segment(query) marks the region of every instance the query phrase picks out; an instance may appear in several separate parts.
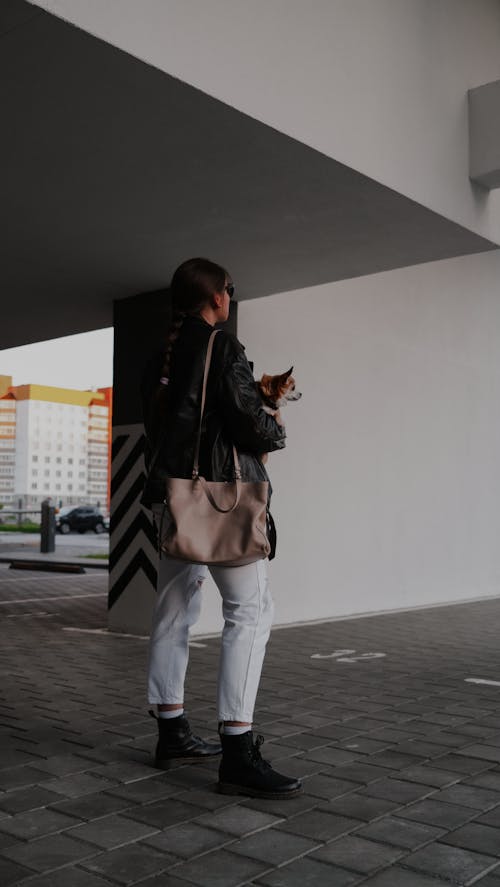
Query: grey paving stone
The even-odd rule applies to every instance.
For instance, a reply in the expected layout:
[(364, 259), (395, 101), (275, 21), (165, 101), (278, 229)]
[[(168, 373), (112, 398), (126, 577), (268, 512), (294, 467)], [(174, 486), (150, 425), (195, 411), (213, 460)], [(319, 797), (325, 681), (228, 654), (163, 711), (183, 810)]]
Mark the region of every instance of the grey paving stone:
[(323, 746), (307, 752), (304, 756), (306, 760), (320, 763), (324, 763), (333, 766), (338, 766), (351, 763), (355, 760), (355, 756), (351, 753), (345, 751), (337, 747), (329, 746)]
[(51, 804), (51, 808), (80, 820), (88, 821), (120, 811), (127, 809), (131, 805), (131, 801), (105, 793), (99, 792), (74, 799), (60, 800), (60, 795), (58, 802)]
[(483, 824), (472, 822), (440, 838), (441, 842), (493, 856), (500, 857), (500, 829)]
[(322, 774), (309, 777), (303, 780), (304, 793), (320, 798), (329, 800), (340, 796), (360, 788), (359, 784), (354, 782), (335, 778)]
[(114, 814), (102, 818), (76, 826), (75, 825), (65, 833), (72, 837), (85, 841), (103, 849), (111, 849), (152, 835), (157, 832), (157, 828)]
[(419, 783), (415, 783), (389, 778), (371, 784), (360, 790), (358, 794), (373, 797), (377, 797), (396, 802), (402, 805), (434, 793), (436, 788)]
[(359, 883), (359, 875), (305, 856), (260, 877), (256, 883), (268, 887), (347, 887)]
[(231, 853), (240, 854), (247, 857), (263, 861), (273, 865), (279, 865), (296, 858), (318, 847), (318, 841), (311, 840), (296, 834), (287, 834), (271, 827), (257, 833), (244, 837), (230, 846)]
[(0, 851), (1, 853), (1, 848), (15, 845), (17, 843), (21, 840), (17, 838), (10, 834), (4, 833), (0, 833)]
[(254, 878), (268, 869), (269, 863), (244, 857), (225, 850), (217, 850), (175, 867), (171, 875), (184, 879), (201, 887), (235, 887)]
[(153, 848), (136, 844), (132, 844), (118, 849), (102, 853), (82, 863), (82, 868), (125, 885), (131, 884), (150, 875), (164, 871), (171, 867), (177, 860), (168, 854), (161, 853)]
[(453, 772), (471, 775), (490, 769), (495, 766), (493, 762), (472, 756), (468, 757), (461, 754), (451, 754), (439, 758), (436, 762), (441, 770), (449, 770)]
[(61, 831), (69, 826), (73, 826), (75, 823), (74, 819), (70, 817), (49, 809), (40, 809), (19, 814), (8, 820), (3, 820), (0, 824), (0, 830), (16, 837), (27, 839), (31, 839), (52, 833)]
[(181, 802), (185, 802), (201, 808), (205, 808), (208, 810), (214, 810), (234, 805), (243, 799), (241, 797), (224, 795), (209, 787), (205, 789), (191, 789), (175, 795), (175, 799)]
[(438, 788), (453, 784), (462, 778), (462, 774), (445, 769), (441, 769), (433, 765), (423, 764), (400, 771), (399, 776), (402, 780), (407, 781), (419, 782)]
[(500, 887), (500, 874), (498, 875), (495, 874), (496, 870), (494, 872), (482, 878), (476, 883), (480, 884), (480, 887)]
[(486, 874), (491, 867), (499, 862), (493, 857), (436, 842), (425, 847), (406, 857), (404, 861), (405, 866), (463, 884), (469, 882), (471, 878), (476, 877), (482, 873)]
[(336, 767), (335, 774), (339, 779), (350, 781), (366, 785), (383, 779), (392, 776), (399, 776), (398, 771), (392, 770), (361, 761), (357, 761), (353, 763)]
[(407, 818), (413, 820), (430, 824), (441, 828), (452, 829), (457, 827), (472, 819), (474, 813), (472, 809), (456, 805), (449, 804), (438, 801), (428, 799), (411, 805), (402, 810), (398, 811), (398, 817)]
[[(467, 747), (468, 748), (461, 749), (461, 755), (468, 757), (472, 757), (485, 760), (489, 762), (493, 762), (500, 763), (500, 747), (492, 746), (485, 744), (475, 744)], [(0, 787), (1, 785), (1, 779), (0, 781)]]
[(429, 825), (388, 816), (366, 826), (357, 832), (357, 836), (411, 850), (415, 849), (421, 845), (437, 839), (446, 834), (444, 830)]
[(29, 887), (110, 887), (110, 882), (102, 879), (78, 868), (66, 866), (58, 871), (54, 871), (47, 875), (37, 876), (28, 881)]
[[(306, 751), (317, 749), (326, 745), (327, 740), (316, 735), (307, 733), (295, 733), (297, 734), (290, 735), (283, 739), (283, 742), (290, 748), (295, 748)], [(273, 748), (274, 747), (270, 745), (265, 747)]]
[(88, 773), (80, 773), (58, 778), (53, 780), (44, 781), (42, 787), (66, 797), (75, 798), (88, 794), (99, 792), (112, 788), (115, 783), (110, 780), (93, 776)]
[(318, 799), (305, 795), (301, 794), (288, 799), (275, 800), (267, 799), (249, 799), (242, 802), (241, 806), (250, 809), (257, 810), (281, 818), (288, 819), (300, 812), (312, 809), (318, 805)]
[(8, 887), (10, 885), (18, 882), (32, 873), (29, 869), (19, 865), (9, 860), (0, 858), (0, 882), (3, 887)]
[(156, 848), (161, 851), (168, 852), (184, 859), (189, 859), (207, 851), (220, 847), (235, 840), (234, 835), (208, 828), (197, 823), (191, 822), (172, 827), (160, 832), (153, 836), (145, 839), (142, 843)]
[(52, 868), (56, 868), (68, 863), (80, 861), (96, 854), (96, 848), (90, 845), (73, 839), (62, 834), (37, 839), (31, 842), (3, 849), (2, 854), (18, 864), (42, 873)]
[(129, 802), (129, 804), (151, 802), (173, 796), (179, 796), (181, 793), (178, 785), (172, 785), (161, 779), (144, 779), (114, 787), (107, 790), (106, 794)]
[(180, 822), (192, 820), (201, 814), (200, 808), (172, 799), (165, 800), (142, 806), (135, 806), (126, 811), (125, 815), (133, 820), (161, 829), (174, 825)]
[(485, 811), (495, 806), (500, 803), (500, 792), (493, 791), (484, 788), (460, 784), (456, 784), (441, 791), (434, 796), (435, 800), (456, 804), (478, 810)]
[(475, 821), (481, 823), (493, 826), (494, 827), (500, 828), (500, 806), (490, 811), (475, 818)]
[[(41, 759), (37, 761), (36, 768), (49, 774), (56, 776), (63, 776), (83, 771), (90, 770), (91, 766), (90, 762), (86, 759), (73, 754), (68, 754), (49, 757), (45, 760)], [(45, 775), (45, 779), (49, 778)]]
[(385, 741), (381, 741), (373, 739), (370, 737), (363, 737), (359, 736), (349, 740), (345, 741), (339, 744), (339, 747), (357, 754), (372, 755), (392, 747), (393, 743)]
[(468, 785), (476, 786), (493, 790), (494, 791), (500, 792), (500, 772), (490, 770), (472, 777), (469, 779), (465, 780), (463, 784)]
[(47, 774), (43, 771), (30, 766), (22, 766), (0, 771), (0, 789), (5, 791), (30, 785), (36, 785), (46, 780)]
[[(164, 872), (163, 873), (140, 881), (140, 887), (186, 887), (186, 880), (178, 878), (172, 873)], [(109, 882), (107, 882), (108, 887), (109, 887)]]
[(134, 783), (139, 780), (145, 780), (149, 781), (159, 779), (158, 772), (153, 769), (150, 764), (139, 763), (138, 761), (125, 760), (111, 762), (104, 764), (99, 767), (90, 767), (91, 775), (125, 784)]
[(240, 837), (272, 826), (281, 822), (281, 818), (246, 806), (235, 806), (204, 815), (197, 816), (197, 823)]
[(424, 757), (420, 756), (400, 753), (395, 750), (378, 752), (370, 757), (370, 764), (378, 765), (395, 770), (401, 770), (423, 762)]
[(322, 805), (326, 809), (344, 816), (365, 821), (370, 821), (394, 810), (401, 806), (395, 802), (387, 801), (383, 799), (364, 796), (358, 793), (352, 793), (328, 802), (328, 806)]
[(396, 887), (440, 887), (449, 886), (450, 882), (439, 879), (414, 872), (406, 871), (397, 865), (387, 870), (371, 877), (362, 882), (364, 887)]
[(390, 864), (402, 857), (405, 853), (400, 848), (378, 843), (353, 835), (333, 841), (311, 854), (313, 858), (361, 873), (368, 874), (377, 869)]
[(321, 809), (314, 809), (294, 817), (286, 822), (276, 826), (277, 829), (294, 834), (301, 835), (321, 841), (326, 841), (338, 836), (348, 833), (358, 828), (362, 825), (361, 821), (337, 815)]

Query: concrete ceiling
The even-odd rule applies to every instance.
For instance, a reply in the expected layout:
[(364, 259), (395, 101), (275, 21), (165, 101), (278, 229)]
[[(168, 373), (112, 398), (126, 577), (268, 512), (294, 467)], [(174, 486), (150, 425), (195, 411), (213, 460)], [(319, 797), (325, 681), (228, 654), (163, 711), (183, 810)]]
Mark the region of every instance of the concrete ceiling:
[(227, 266), (237, 283), (237, 299), (251, 298), (498, 247), (492, 243), (370, 179), (21, 0), (1, 0), (0, 19), (3, 140), (1, 144), (3, 179), (2, 198), (2, 317), (0, 347), (4, 348), (112, 325), (113, 300), (164, 288), (178, 262), (192, 255), (205, 255)]

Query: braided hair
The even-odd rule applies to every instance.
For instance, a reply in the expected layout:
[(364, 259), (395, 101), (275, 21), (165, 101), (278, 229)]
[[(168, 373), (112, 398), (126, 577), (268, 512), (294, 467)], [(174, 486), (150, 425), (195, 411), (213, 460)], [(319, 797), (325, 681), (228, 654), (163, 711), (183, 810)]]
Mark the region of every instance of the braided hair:
[(174, 272), (171, 283), (172, 311), (172, 318), (170, 323), (165, 346), (164, 360), (159, 381), (158, 397), (162, 402), (168, 390), (172, 353), (174, 345), (179, 336), (184, 320), (188, 316), (197, 314), (210, 303), (216, 292), (222, 292), (229, 277), (228, 272), (221, 266), (205, 258), (192, 258), (182, 263)]

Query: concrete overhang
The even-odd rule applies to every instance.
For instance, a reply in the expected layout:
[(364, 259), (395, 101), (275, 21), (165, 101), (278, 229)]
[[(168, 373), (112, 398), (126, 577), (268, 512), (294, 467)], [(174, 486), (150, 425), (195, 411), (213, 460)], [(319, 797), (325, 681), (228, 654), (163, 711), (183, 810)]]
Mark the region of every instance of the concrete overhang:
[(468, 94), (469, 102), (469, 124), (470, 176), (471, 180), (490, 190), (500, 188), (500, 80), (469, 90)]
[(4, 132), (1, 149), (4, 174), (2, 283), (4, 306), (0, 344), (3, 348), (112, 325), (113, 300), (164, 288), (176, 264), (192, 255), (208, 255), (228, 267), (237, 284), (237, 299), (246, 299), (425, 262), (494, 249), (497, 245), (344, 165), (251, 118), (22, 0), (4, 0), (0, 8), (2, 104)]

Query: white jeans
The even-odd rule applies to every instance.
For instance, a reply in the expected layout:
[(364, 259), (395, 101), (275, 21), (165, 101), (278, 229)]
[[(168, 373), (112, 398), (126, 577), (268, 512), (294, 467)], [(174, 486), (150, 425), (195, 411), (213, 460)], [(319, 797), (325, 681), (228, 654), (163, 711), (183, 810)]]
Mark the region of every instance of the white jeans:
[(267, 643), (273, 619), (274, 607), (268, 584), (268, 560), (263, 560), (239, 567), (207, 566), (186, 563), (162, 555), (159, 563), (157, 597), (153, 617), (149, 651), (148, 694), (149, 702), (155, 704), (174, 704), (184, 702), (184, 683), (189, 653), (188, 643), (189, 629), (198, 620), (201, 604), (202, 584), (209, 570), (221, 594), (224, 623), (221, 645), (217, 691), (218, 720), (252, 722), (255, 702)]

